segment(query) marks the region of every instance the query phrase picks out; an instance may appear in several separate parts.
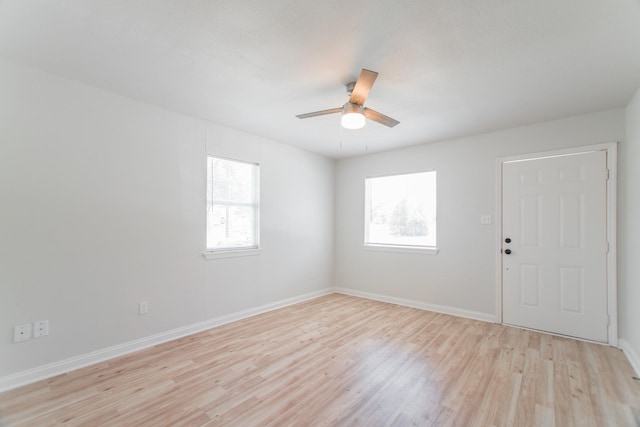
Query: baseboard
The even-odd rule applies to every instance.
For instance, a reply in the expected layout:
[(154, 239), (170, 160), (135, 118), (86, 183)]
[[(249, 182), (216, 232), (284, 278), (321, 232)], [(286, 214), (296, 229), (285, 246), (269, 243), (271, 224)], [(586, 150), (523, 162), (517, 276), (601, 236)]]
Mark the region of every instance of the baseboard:
[(333, 293), (333, 288), (327, 288), (322, 290), (305, 294), (215, 318), (205, 321), (142, 338), (81, 355), (37, 367), (0, 378), (0, 392), (9, 390), (104, 361), (163, 343), (229, 323), (319, 297)]
[(635, 372), (636, 376), (640, 377), (640, 356), (633, 348), (630, 343), (623, 339), (619, 339), (618, 343), (620, 348), (621, 348), (626, 356)]
[(338, 287), (334, 288), (335, 292), (348, 295), (379, 301), (430, 311), (487, 322), (495, 323), (497, 320), (496, 315), (485, 313), (462, 309), (455, 307), (433, 304), (379, 294)]

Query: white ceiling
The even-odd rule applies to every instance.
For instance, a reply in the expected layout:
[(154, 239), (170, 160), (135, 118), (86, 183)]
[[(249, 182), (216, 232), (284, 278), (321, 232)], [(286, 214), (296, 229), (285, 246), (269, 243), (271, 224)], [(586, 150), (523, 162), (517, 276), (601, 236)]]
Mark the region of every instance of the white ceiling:
[[(634, 91), (640, 87), (640, 2), (636, 0), (327, 0), (319, 1), (287, 0), (0, 0), (0, 56), (148, 103), (243, 130), (335, 158), (458, 137), (626, 105)], [(299, 120), (295, 114), (341, 106), (347, 99), (344, 84), (355, 79), (363, 67), (380, 73), (365, 105), (401, 121), (393, 130), (371, 121), (363, 131), (340, 131), (339, 114)]]

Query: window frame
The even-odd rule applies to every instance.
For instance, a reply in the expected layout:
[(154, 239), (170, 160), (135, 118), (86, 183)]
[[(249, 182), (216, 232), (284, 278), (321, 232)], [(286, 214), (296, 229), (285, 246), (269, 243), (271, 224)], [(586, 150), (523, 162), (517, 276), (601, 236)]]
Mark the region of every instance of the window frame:
[[(203, 254), (206, 260), (215, 259), (257, 255), (261, 252), (260, 239), (260, 164), (255, 162), (226, 157), (207, 153), (205, 167), (205, 250)], [(231, 247), (213, 248), (207, 247), (207, 235), (209, 227), (208, 210), (213, 205), (252, 207), (254, 216), (254, 240), (252, 245)], [(215, 203), (213, 199), (210, 206), (209, 199), (210, 183), (208, 177), (208, 165), (210, 159), (216, 159), (231, 162), (249, 165), (253, 167), (253, 202), (239, 202), (237, 203), (225, 201), (220, 203)]]
[[(365, 250), (398, 253), (408, 253), (417, 254), (434, 255), (439, 252), (437, 236), (437, 213), (438, 209), (437, 196), (437, 170), (432, 169), (428, 170), (422, 170), (387, 174), (371, 176), (366, 176), (364, 181), (364, 239), (363, 247)], [(371, 221), (371, 215), (372, 209), (371, 205), (372, 193), (372, 180), (379, 178), (386, 178), (407, 175), (421, 174), (424, 173), (435, 173), (435, 190), (436, 220), (435, 224), (436, 230), (436, 243), (434, 246), (420, 245), (408, 245), (388, 243), (377, 243), (369, 241), (369, 228)]]

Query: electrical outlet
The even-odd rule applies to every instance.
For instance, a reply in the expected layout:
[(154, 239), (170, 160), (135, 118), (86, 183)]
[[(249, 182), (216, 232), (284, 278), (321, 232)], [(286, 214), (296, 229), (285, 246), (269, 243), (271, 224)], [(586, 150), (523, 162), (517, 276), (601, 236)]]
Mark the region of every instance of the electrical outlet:
[(49, 334), (49, 321), (47, 320), (42, 320), (40, 321), (34, 321), (33, 326), (33, 338), (36, 338), (46, 336)]
[(147, 314), (149, 311), (149, 306), (148, 301), (141, 301), (139, 304), (139, 313), (140, 315)]
[(491, 215), (482, 215), (480, 219), (480, 223), (483, 225), (488, 225), (492, 224), (492, 219)]
[(25, 341), (31, 339), (31, 325), (32, 324), (29, 323), (20, 325), (14, 327), (14, 343)]

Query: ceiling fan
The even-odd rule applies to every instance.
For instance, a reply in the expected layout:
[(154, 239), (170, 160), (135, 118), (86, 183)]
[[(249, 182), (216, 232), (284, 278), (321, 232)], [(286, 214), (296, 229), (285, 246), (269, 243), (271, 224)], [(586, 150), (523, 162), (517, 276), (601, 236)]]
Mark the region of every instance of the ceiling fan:
[(364, 106), (367, 97), (379, 73), (365, 69), (362, 69), (357, 81), (346, 84), (347, 92), (350, 96), (349, 100), (341, 107), (318, 111), (295, 116), (302, 119), (324, 115), (338, 113), (342, 113), (341, 124), (345, 129), (359, 129), (365, 126), (365, 118), (372, 120), (389, 127), (393, 127), (400, 123), (399, 121)]

